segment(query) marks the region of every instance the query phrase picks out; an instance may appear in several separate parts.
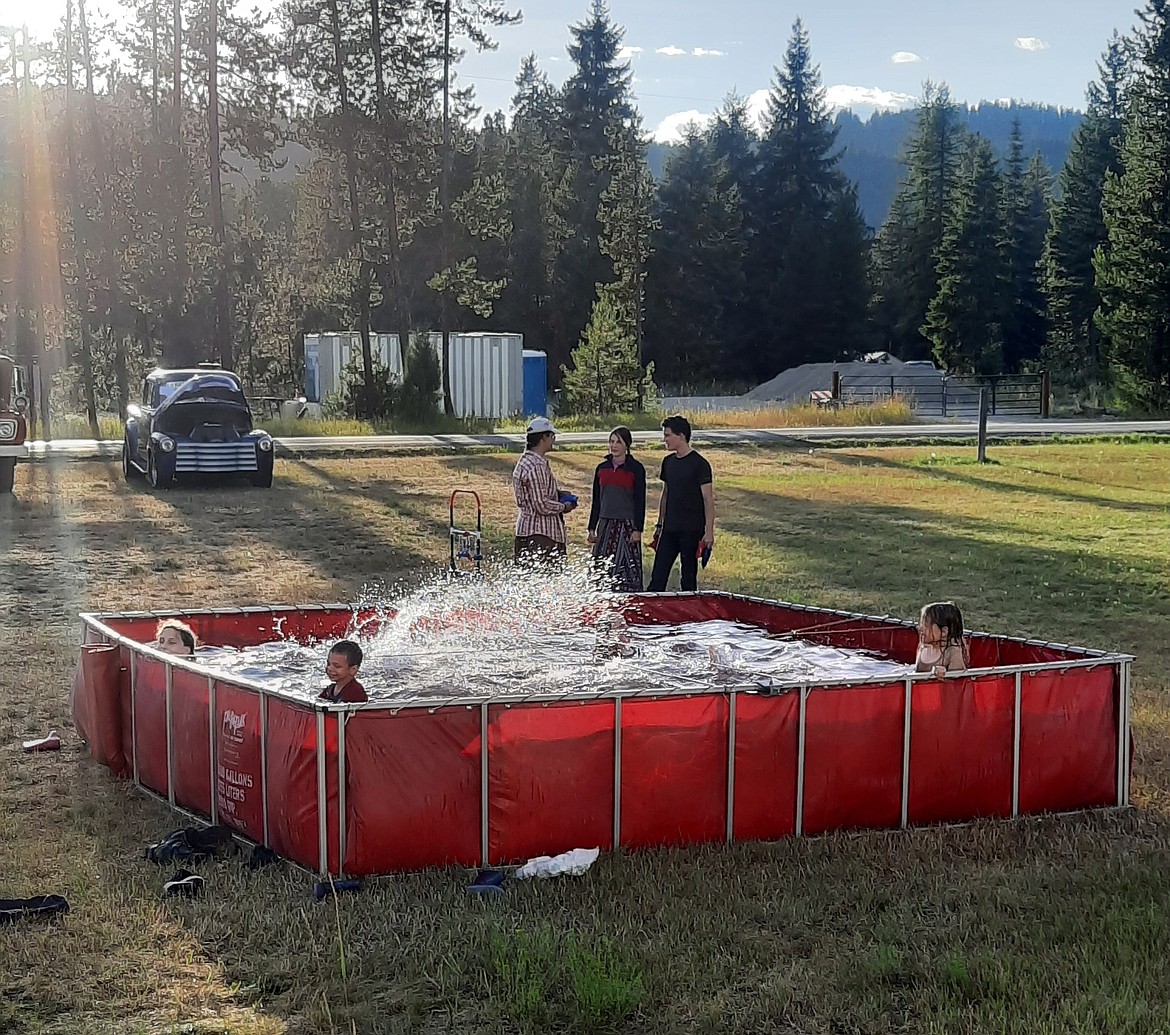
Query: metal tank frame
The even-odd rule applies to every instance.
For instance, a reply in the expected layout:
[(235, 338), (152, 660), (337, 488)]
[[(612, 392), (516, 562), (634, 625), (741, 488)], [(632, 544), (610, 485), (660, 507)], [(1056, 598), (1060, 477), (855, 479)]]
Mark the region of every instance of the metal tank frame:
[[(623, 778), (628, 761), (623, 750), (623, 710), (643, 701), (700, 698), (722, 701), (726, 714), (726, 770), (722, 775), (725, 818), (720, 841), (735, 841), (738, 713), (742, 699), (797, 695), (794, 836), (807, 836), (805, 807), (809, 700), (817, 693), (903, 687), (900, 816), (897, 824), (876, 824), (872, 829), (909, 828), (916, 695), (953, 687), (957, 693), (971, 692), (981, 679), (1010, 677), (1013, 682), (1010, 819), (1021, 815), (1022, 728), (1023, 696), (1027, 678), (1055, 676), (1074, 684), (1078, 674), (1107, 667), (1113, 675), (1115, 720), (1098, 734), (1110, 741), (1115, 792), (1110, 799), (1073, 808), (1129, 807), (1132, 655), (1033, 639), (970, 633), (971, 639), (1052, 656), (1044, 661), (973, 668), (938, 681), (932, 673), (912, 673), (899, 680), (882, 677), (822, 685), (798, 680), (762, 686), (754, 681), (730, 686), (651, 687), (578, 693), (471, 694), (445, 699), (406, 697), (354, 705), (310, 701), (239, 676), (220, 676), (207, 664), (163, 653), (131, 634), (149, 630), (162, 618), (179, 618), (194, 625), (213, 622), (248, 631), (256, 643), (277, 638), (288, 625), (295, 636), (316, 628), (318, 640), (344, 635), (351, 619), (365, 613), (358, 605), (314, 605), (207, 610), (81, 613), (83, 644), (117, 648), (122, 660), (123, 714), (129, 713), (127, 773), (139, 788), (180, 810), (234, 827), (241, 835), (273, 848), (273, 813), (289, 804), (270, 800), (270, 724), (273, 707), (311, 713), (316, 746), (314, 764), (316, 834), (312, 853), (302, 849), (294, 861), (323, 873), (388, 871), (375, 860), (345, 869), (352, 818), (346, 796), (355, 773), (347, 770), (347, 724), (365, 711), (392, 716), (460, 711), (474, 717), (478, 731), (478, 850), (475, 858), (436, 858), (424, 864), (497, 865), (508, 860), (492, 849), (491, 738), (495, 710), (538, 709), (552, 705), (609, 703), (612, 710), (612, 848), (623, 847)], [(216, 699), (223, 688), (259, 695), (259, 824), (234, 823), (216, 789), (223, 781), (218, 766), (224, 716)], [(902, 638), (915, 632), (916, 624), (894, 618), (792, 604), (727, 593), (639, 595), (625, 599), (642, 607), (689, 608), (707, 606), (783, 611), (789, 617), (821, 619), (821, 638), (831, 637), (835, 625), (842, 635), (887, 631)], [(178, 750), (202, 736), (196, 731), (175, 728), (177, 672), (189, 672), (206, 680), (208, 809), (177, 798)], [(140, 669), (145, 661), (164, 665), (166, 793), (144, 784), (139, 764), (148, 747), (139, 742)], [(1059, 726), (1061, 716), (1046, 717)], [(336, 754), (329, 750), (335, 734)]]

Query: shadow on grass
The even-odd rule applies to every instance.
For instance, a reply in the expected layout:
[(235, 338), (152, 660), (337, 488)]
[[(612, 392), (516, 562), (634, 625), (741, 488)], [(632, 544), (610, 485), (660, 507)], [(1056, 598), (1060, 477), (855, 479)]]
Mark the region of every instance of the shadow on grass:
[(320, 485), (327, 486), (341, 495), (343, 501), (348, 496), (365, 499), (378, 504), (391, 514), (409, 520), (421, 531), (436, 538), (441, 545), (447, 542), (449, 524), (445, 498), (437, 507), (432, 496), (424, 492), (412, 493), (393, 487), (395, 483), (379, 478), (362, 478), (347, 476), (324, 469), (308, 461), (294, 461), (303, 475)]
[[(283, 465), (294, 464), (304, 481), (278, 478), (271, 489), (242, 488), (239, 493), (203, 491), (202, 487), (172, 489), (156, 497), (170, 506), (185, 525), (185, 534), (200, 542), (217, 544), (225, 552), (248, 549), (257, 539), (299, 556), (327, 580), (360, 581), (363, 576), (392, 576), (435, 568), (435, 561), (418, 543), (414, 531), (446, 541), (447, 526), (403, 494), (388, 487), (373, 494), (357, 480), (329, 474), (310, 462), (285, 460)], [(369, 497), (386, 508), (386, 515), (362, 514), (358, 502)], [(403, 534), (381, 518), (396, 517), (407, 523), (410, 530)], [(306, 491), (305, 483), (327, 490), (327, 496)]]
[[(476, 476), (493, 480), (506, 479), (510, 485), (513, 470), (519, 458), (519, 454), (485, 454), (466, 456), (443, 457), (436, 460), (440, 466), (451, 473), (453, 481), (467, 475)], [(475, 489), (475, 483), (465, 487)], [(452, 484), (452, 488), (465, 486)]]
[(1090, 647), (1131, 650), (1165, 642), (1153, 631), (1170, 620), (1164, 567), (1157, 558), (1118, 560), (1096, 556), (1057, 541), (1043, 548), (1002, 541), (1002, 527), (992, 518), (981, 520), (886, 504), (837, 504), (735, 491), (724, 493), (720, 524), (725, 531), (754, 540), (763, 559), (769, 551), (789, 560), (818, 585), (842, 588), (880, 611), (898, 606), (910, 618), (926, 601), (954, 597), (962, 606), (969, 626), (979, 628), (991, 618), (1001, 631), (1066, 641), (1073, 635)]
[[(1100, 494), (1079, 493), (1034, 483), (1014, 484), (995, 477), (983, 477), (963, 472), (964, 468), (980, 469), (974, 464), (934, 464), (893, 459), (885, 456), (868, 456), (865, 461), (867, 467), (885, 468), (990, 492), (1045, 497), (1064, 502), (1136, 513), (1166, 514), (1170, 509), (1167, 504), (1112, 499)], [(1031, 469), (1029, 473), (1051, 478), (1058, 476)], [(1126, 486), (1115, 486), (1115, 488), (1141, 492), (1147, 490)], [(986, 469), (993, 474), (997, 471), (997, 464)]]
[[(171, 966), (215, 968), (207, 985), (308, 1030), (513, 1032), (480, 984), (499, 934), (547, 928), (559, 944), (570, 935), (589, 945), (620, 942), (645, 979), (645, 999), (637, 1016), (608, 1030), (633, 1033), (799, 1031), (1133, 1032), (1170, 1031), (1170, 931), (1161, 919), (1170, 907), (1164, 860), (1170, 836), (1163, 814), (1104, 813), (883, 834), (835, 835), (808, 841), (669, 849), (605, 856), (583, 880), (512, 886), (493, 906), (469, 899), (460, 870), (370, 880), (363, 895), (317, 905), (309, 896), (309, 876), (283, 866), (251, 875), (234, 861), (200, 865), (209, 887), (195, 903), (160, 898), (165, 873), (142, 861), (141, 848), (188, 821), (65, 754), (18, 764), (70, 765), (56, 782), (68, 789), (72, 846), (80, 860), (68, 937), (44, 942), (50, 976), (65, 972), (62, 957), (84, 950), (80, 932), (108, 958), (91, 995)], [(915, 506), (816, 502), (720, 489), (720, 525), (761, 558), (751, 577), (759, 581), (770, 557), (782, 554), (830, 595), (866, 596), (878, 611), (900, 606), (909, 617), (925, 599), (952, 594), (981, 622), (1102, 646), (1101, 637), (1163, 645), (1166, 613), (1164, 568), (1156, 557), (1123, 562), (1077, 551), (1054, 534), (1052, 546), (1006, 542), (995, 518), (950, 517)], [(310, 462), (274, 490), (138, 492), (114, 477), (111, 490), (128, 517), (79, 525), (85, 564), (120, 564), (129, 534), (163, 561), (195, 541), (226, 555), (261, 537), (309, 560), (323, 576), (361, 564), (350, 542), (389, 557), (402, 547), (379, 541), (395, 523), (420, 537), (406, 557), (424, 556), (422, 541), (445, 536), (446, 503), (433, 494), (317, 469)], [(1137, 779), (1164, 804), (1168, 722), (1162, 707), (1139, 734)], [(76, 559), (50, 524), (36, 540), (51, 557), (42, 571), (69, 581), (59, 607), (72, 607)], [(505, 476), (509, 458), (483, 457), (482, 477)], [(227, 561), (202, 576), (231, 587), (234, 571)], [(29, 819), (29, 835), (53, 841), (61, 833)], [(1134, 513), (1134, 526), (1156, 528), (1157, 516)], [(370, 517), (370, 504), (385, 508), (386, 525)]]

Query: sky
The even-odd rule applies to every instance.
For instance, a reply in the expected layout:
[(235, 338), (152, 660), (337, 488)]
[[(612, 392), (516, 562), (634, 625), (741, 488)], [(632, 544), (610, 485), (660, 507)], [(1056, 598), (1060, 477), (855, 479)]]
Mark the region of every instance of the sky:
[[(911, 106), (926, 79), (949, 84), (954, 99), (969, 103), (1010, 99), (1082, 108), (1086, 84), (1097, 76), (1096, 64), (1114, 29), (1128, 33), (1135, 23), (1137, 0), (870, 0), (818, 0), (798, 5), (787, 0), (608, 0), (612, 22), (625, 28), (625, 53), (634, 74), (634, 92), (648, 132), (658, 140), (674, 140), (683, 124), (708, 116), (733, 89), (760, 111), (776, 65), (781, 64), (795, 18), (803, 17), (831, 104), (866, 116), (876, 110)], [(497, 52), (468, 52), (458, 72), (463, 81), (473, 83), (484, 111), (507, 110), (522, 58), (531, 51), (554, 83), (560, 84), (571, 72), (569, 25), (585, 20), (591, 0), (512, 0), (525, 16), (519, 25), (497, 30)], [(63, 0), (0, 0), (0, 26), (28, 22), (34, 34), (47, 35), (63, 15)], [(95, 0), (96, 9), (115, 10), (113, 0)], [(242, 9), (255, 2), (267, 8), (275, 0), (240, 0)]]
[[(760, 110), (776, 65), (781, 64), (795, 18), (803, 17), (830, 102), (866, 116), (876, 109), (912, 106), (925, 79), (948, 83), (956, 101), (1013, 99), (1081, 109), (1087, 83), (1097, 76), (1096, 64), (1114, 29), (1128, 33), (1136, 21), (1136, 0), (866, 0), (821, 0), (797, 5), (786, 0), (608, 0), (611, 19), (625, 30), (624, 42), (635, 78), (634, 89), (647, 131), (660, 140), (672, 139), (688, 120), (710, 114), (733, 89)], [(498, 30), (499, 51), (467, 54), (459, 74), (475, 84), (477, 96), (486, 110), (507, 109), (522, 56), (532, 51), (555, 84), (571, 73), (569, 25), (585, 20), (591, 0), (525, 0), (517, 0), (526, 17), (519, 26)]]

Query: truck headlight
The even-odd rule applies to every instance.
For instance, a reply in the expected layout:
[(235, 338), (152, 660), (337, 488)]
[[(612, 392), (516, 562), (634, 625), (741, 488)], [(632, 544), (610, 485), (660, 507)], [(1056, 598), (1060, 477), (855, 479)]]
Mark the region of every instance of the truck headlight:
[(262, 438), (258, 440), (258, 446), (260, 450), (266, 452), (272, 450), (273, 446), (271, 438)]
[(175, 449), (175, 441), (169, 438), (160, 438), (158, 445), (163, 452), (173, 452)]

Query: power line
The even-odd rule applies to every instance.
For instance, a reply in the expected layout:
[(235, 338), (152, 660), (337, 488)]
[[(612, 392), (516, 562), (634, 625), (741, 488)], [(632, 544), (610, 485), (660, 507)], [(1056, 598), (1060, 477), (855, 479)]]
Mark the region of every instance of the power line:
[[(682, 95), (668, 95), (657, 93), (650, 93), (637, 90), (635, 85), (633, 92), (639, 97), (688, 101), (716, 104), (722, 103), (722, 99), (707, 97), (697, 97)], [(494, 82), (515, 84), (515, 80), (492, 76), (459, 74), (459, 78), (471, 82)]]

